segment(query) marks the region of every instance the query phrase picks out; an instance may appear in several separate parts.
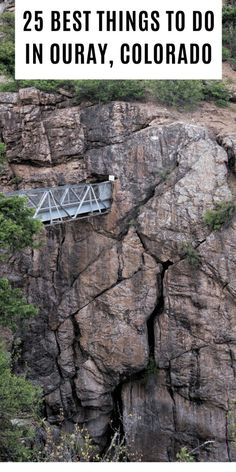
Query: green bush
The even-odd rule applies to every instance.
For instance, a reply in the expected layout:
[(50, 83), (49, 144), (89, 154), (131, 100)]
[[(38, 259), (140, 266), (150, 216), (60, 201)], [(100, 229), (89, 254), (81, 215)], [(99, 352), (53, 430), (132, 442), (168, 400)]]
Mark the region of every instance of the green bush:
[(182, 447), (178, 453), (176, 454), (177, 462), (194, 462), (194, 458), (192, 454), (188, 450), (186, 447)]
[(1, 142), (0, 143), (0, 160), (3, 156), (5, 158), (6, 151), (6, 147), (5, 143)]
[(19, 80), (21, 81), (17, 81), (17, 87), (20, 88), (34, 87), (40, 90), (47, 92), (56, 92), (61, 88), (66, 88), (66, 89), (74, 91), (74, 86), (72, 81), (54, 80)]
[(236, 211), (236, 205), (234, 201), (230, 200), (231, 201), (221, 202), (216, 204), (214, 209), (210, 210), (207, 210), (203, 216), (203, 220), (206, 225), (212, 230), (219, 230), (221, 227), (229, 225)]
[(229, 62), (231, 66), (234, 71), (236, 70), (236, 58), (230, 58)]
[(231, 57), (232, 59), (231, 51), (226, 47), (222, 47), (222, 58), (223, 62), (226, 61), (230, 61)]
[(0, 246), (4, 253), (18, 251), (28, 246), (35, 246), (34, 237), (42, 227), (42, 223), (38, 220), (32, 218), (34, 212), (35, 211), (27, 207), (27, 203), (25, 198), (16, 196), (7, 197), (0, 193)]
[(0, 83), (0, 92), (14, 92), (18, 91), (18, 85), (17, 81), (12, 81), (12, 80), (8, 82), (4, 82)]
[(222, 14), (222, 20), (223, 26), (228, 25), (236, 26), (236, 6), (232, 5), (227, 5), (223, 7)]
[(236, 59), (236, 8), (235, 4), (231, 3), (227, 4), (229, 5), (224, 6), (222, 12), (223, 34), (223, 46), (228, 48), (230, 52), (232, 59)]
[(152, 355), (149, 359), (147, 367), (145, 371), (145, 372), (147, 375), (151, 375), (156, 373), (158, 372), (158, 368), (156, 364), (156, 362), (153, 356)]
[(1, 171), (1, 167), (5, 164), (6, 158), (6, 147), (4, 143), (0, 142), (0, 169)]
[(214, 101), (218, 106), (222, 106), (223, 107), (228, 106), (231, 95), (230, 89), (229, 88), (226, 82), (222, 81), (205, 81), (203, 90), (204, 96), (204, 100), (209, 101)]
[(14, 43), (10, 41), (4, 41), (0, 42), (0, 73), (3, 74), (7, 75), (14, 76), (15, 60), (15, 52)]
[(79, 100), (89, 100), (93, 102), (106, 102), (114, 100), (135, 100), (143, 98), (145, 93), (144, 81), (132, 80), (81, 80), (79, 81), (75, 81), (75, 91), (77, 96)]
[(147, 366), (145, 369), (146, 370), (143, 370), (141, 378), (142, 378), (145, 383), (148, 381), (149, 377), (158, 373), (158, 368), (155, 360), (154, 355), (150, 355)]
[(186, 108), (191, 108), (196, 106), (203, 98), (203, 92), (202, 90), (203, 86), (201, 81), (187, 80), (162, 80), (160, 81), (149, 81), (147, 84), (147, 88), (151, 96), (156, 99), (161, 103), (165, 105)]
[(34, 87), (40, 90), (50, 93), (56, 93), (61, 88), (66, 89), (71, 92), (74, 92), (74, 85), (73, 81), (53, 80), (18, 80), (20, 81), (11, 80), (11, 81), (0, 83), (0, 92), (13, 92), (17, 91), (21, 88)]
[(29, 425), (36, 418), (40, 407), (41, 390), (33, 385), (24, 378), (14, 375), (11, 370), (10, 356), (4, 350), (3, 346), (0, 344), (0, 461), (29, 461), (32, 455), (32, 451), (30, 447), (30, 441), (33, 437), (33, 432)]
[[(40, 406), (41, 390), (33, 385), (24, 378), (17, 376), (12, 372), (10, 356), (6, 351), (2, 341), (0, 344), (0, 461), (30, 461), (32, 457), (32, 443), (35, 429), (32, 422), (36, 421), (38, 410)], [(6, 197), (0, 194), (0, 246), (4, 253), (8, 252), (10, 253), (34, 244), (33, 238), (41, 226), (40, 222), (33, 220), (31, 210), (26, 207), (25, 200), (18, 197)], [(28, 305), (20, 290), (12, 288), (8, 280), (0, 277), (0, 325), (9, 327), (14, 330), (18, 326), (20, 321), (37, 313), (37, 309), (31, 305)]]
[(0, 278), (0, 322), (1, 326), (6, 326), (15, 329), (21, 320), (27, 318), (31, 317), (37, 314), (38, 310), (34, 306), (27, 303), (26, 299), (22, 296), (22, 292), (18, 289), (12, 288), (8, 280), (4, 278)]
[(14, 39), (15, 35), (14, 30), (14, 14), (10, 13), (3, 13), (0, 18), (0, 32), (3, 36), (0, 42), (0, 74), (8, 75), (14, 77), (15, 61), (15, 46)]
[(191, 267), (195, 268), (195, 269), (199, 267), (201, 262), (201, 258), (199, 254), (195, 248), (193, 247), (191, 243), (184, 243), (182, 246), (182, 248), (183, 254), (186, 259), (190, 265)]

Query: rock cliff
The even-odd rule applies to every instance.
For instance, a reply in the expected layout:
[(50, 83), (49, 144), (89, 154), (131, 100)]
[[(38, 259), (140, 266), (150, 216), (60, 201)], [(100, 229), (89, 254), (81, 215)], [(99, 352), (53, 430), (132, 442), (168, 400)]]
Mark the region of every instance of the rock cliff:
[[(217, 135), (200, 124), (176, 120), (171, 112), (155, 105), (115, 102), (104, 105), (76, 105), (72, 99), (62, 94), (46, 94), (33, 89), (25, 89), (17, 93), (0, 93), (1, 113), (1, 136), (7, 147), (7, 163), (1, 171), (1, 191), (59, 185), (70, 183), (105, 180), (109, 174), (115, 175), (112, 210), (109, 214), (45, 228), (40, 249), (16, 255), (1, 270), (15, 285), (23, 288), (29, 301), (39, 306), (40, 314), (28, 323), (28, 330), (21, 334), (21, 357), (17, 367), (18, 372), (24, 372), (44, 389), (47, 419), (55, 425), (63, 409), (68, 429), (74, 423), (84, 424), (97, 443), (105, 445), (113, 423), (122, 425), (129, 449), (146, 461), (174, 461), (181, 447), (197, 448), (206, 441), (211, 442), (197, 451), (196, 460), (219, 461), (236, 461), (236, 450), (233, 444), (232, 424), (236, 421), (236, 284), (235, 280), (236, 248), (235, 236), (236, 220), (219, 231), (210, 231), (203, 222), (203, 214), (216, 203), (231, 200), (235, 193), (235, 163), (236, 135)], [(201, 264), (193, 267), (183, 249), (187, 244), (197, 252)]]

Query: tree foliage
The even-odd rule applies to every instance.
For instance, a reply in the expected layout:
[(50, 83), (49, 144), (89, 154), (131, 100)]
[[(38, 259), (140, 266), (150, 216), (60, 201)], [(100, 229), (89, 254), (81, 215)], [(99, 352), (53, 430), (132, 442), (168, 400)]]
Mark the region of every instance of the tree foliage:
[[(33, 434), (32, 429), (29, 425), (36, 416), (36, 411), (40, 403), (40, 390), (24, 378), (17, 376), (12, 372), (11, 365), (10, 356), (4, 348), (3, 341), (0, 344), (0, 461), (23, 461), (30, 460), (31, 456), (31, 445), (30, 440)], [(26, 205), (25, 200), (19, 197), (6, 197), (0, 194), (0, 246), (4, 255), (34, 245), (34, 237), (41, 227), (41, 223), (32, 219), (32, 212)], [(20, 321), (37, 313), (37, 309), (31, 305), (29, 305), (19, 289), (12, 288), (9, 281), (4, 278), (0, 278), (0, 325), (15, 329)]]
[(228, 106), (231, 95), (231, 92), (229, 88), (227, 83), (223, 81), (206, 81), (204, 84), (203, 90), (204, 100), (208, 101), (212, 101), (214, 102), (219, 106), (223, 107)]
[(41, 393), (40, 389), (34, 386), (24, 378), (13, 374), (11, 368), (10, 356), (5, 351), (2, 345), (0, 345), (0, 461), (21, 461), (30, 460), (31, 454), (30, 439), (33, 434), (29, 425), (32, 420), (37, 418), (37, 414), (40, 406), (40, 399)]
[(106, 102), (114, 100), (134, 100), (143, 98), (145, 93), (144, 81), (134, 80), (81, 80), (79, 81), (75, 81), (75, 92), (79, 100), (89, 100), (97, 102)]
[(3, 326), (8, 327), (15, 330), (17, 326), (22, 320), (36, 315), (38, 311), (37, 308), (30, 304), (28, 304), (20, 289), (12, 288), (8, 280), (4, 278), (0, 278), (0, 324)]
[[(235, 1), (231, 1), (226, 2), (228, 3), (223, 7), (222, 15), (223, 31), (223, 44), (224, 48), (228, 51), (227, 59), (229, 63), (230, 63), (234, 70), (236, 69), (236, 6)], [(226, 51), (224, 49), (224, 56), (226, 55)]]
[(160, 81), (149, 81), (147, 85), (151, 96), (155, 98), (160, 102), (166, 105), (178, 107), (191, 108), (196, 106), (203, 98), (203, 86), (202, 81), (188, 80), (164, 80)]
[(34, 236), (38, 233), (42, 226), (41, 222), (32, 218), (33, 214), (33, 210), (27, 207), (25, 198), (16, 196), (7, 197), (0, 193), (0, 247), (3, 253), (8, 253), (22, 250), (23, 249), (28, 246), (34, 247)]
[(14, 76), (15, 64), (15, 47), (14, 36), (15, 38), (14, 29), (14, 14), (8, 12), (1, 15), (0, 20), (0, 33), (3, 37), (3, 40), (0, 41), (0, 73), (3, 73), (12, 77)]

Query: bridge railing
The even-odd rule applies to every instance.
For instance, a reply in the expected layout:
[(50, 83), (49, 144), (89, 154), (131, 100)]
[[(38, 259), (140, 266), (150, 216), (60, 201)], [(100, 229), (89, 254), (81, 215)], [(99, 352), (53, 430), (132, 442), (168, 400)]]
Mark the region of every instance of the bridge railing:
[(66, 219), (75, 219), (84, 216), (91, 216), (95, 214), (100, 214), (108, 211), (111, 206), (112, 196), (112, 182), (108, 181), (94, 184), (82, 184), (68, 185), (51, 188), (27, 189), (14, 192), (7, 195), (17, 195), (26, 197), (28, 201), (28, 206), (36, 210), (33, 217), (41, 220), (42, 222), (51, 224)]

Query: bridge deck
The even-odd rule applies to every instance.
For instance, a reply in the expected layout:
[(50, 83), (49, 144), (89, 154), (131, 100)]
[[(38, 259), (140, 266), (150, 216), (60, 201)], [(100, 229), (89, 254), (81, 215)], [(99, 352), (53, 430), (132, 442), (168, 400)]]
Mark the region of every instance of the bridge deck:
[(43, 188), (28, 190), (22, 190), (10, 193), (9, 196), (17, 195), (26, 197), (28, 201), (28, 206), (36, 210), (33, 217), (40, 220), (46, 224), (51, 224), (62, 221), (66, 219), (75, 219), (80, 217), (91, 216), (104, 213), (111, 207), (112, 195), (112, 183), (109, 181), (93, 184), (85, 184), (69, 185), (51, 188)]

